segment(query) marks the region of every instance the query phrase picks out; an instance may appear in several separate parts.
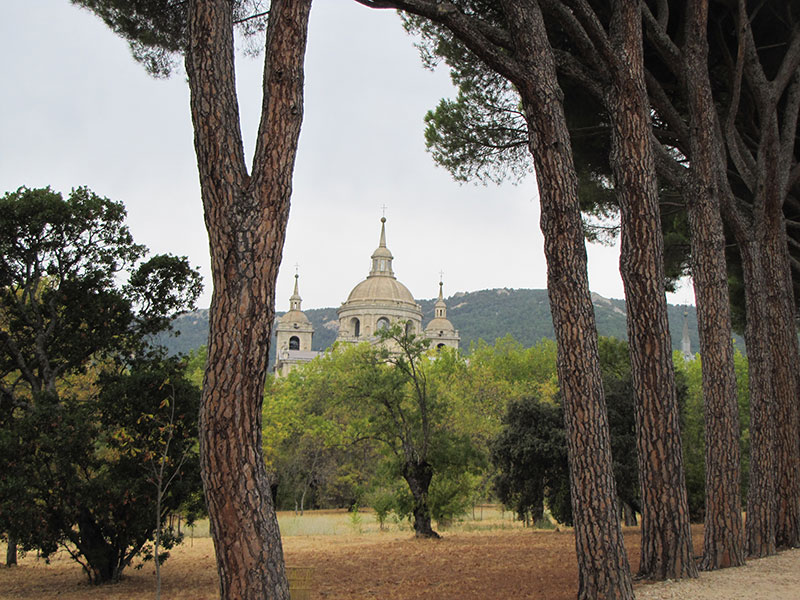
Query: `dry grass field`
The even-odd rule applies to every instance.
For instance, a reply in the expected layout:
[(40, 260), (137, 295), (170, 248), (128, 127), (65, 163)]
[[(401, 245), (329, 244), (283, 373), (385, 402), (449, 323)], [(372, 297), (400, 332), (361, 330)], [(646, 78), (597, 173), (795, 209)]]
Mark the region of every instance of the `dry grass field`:
[[(572, 531), (526, 530), (510, 519), (511, 515), (486, 508), (482, 520), (468, 520), (444, 530), (442, 540), (415, 540), (408, 528), (395, 524), (381, 532), (371, 513), (359, 513), (357, 518), (339, 511), (309, 512), (301, 518), (290, 514), (280, 514), (287, 565), (313, 568), (313, 598), (343, 600), (370, 599), (392, 600), (441, 599), (480, 600), (525, 598), (547, 600), (571, 600), (577, 596), (577, 572)], [(140, 570), (128, 569), (121, 583), (98, 587), (88, 585), (79, 566), (61, 554), (48, 565), (29, 553), (16, 568), (0, 568), (0, 599), (81, 600), (85, 599), (138, 600), (154, 598), (154, 571), (151, 563)], [(800, 550), (752, 563), (742, 569), (703, 575), (700, 582), (640, 585), (637, 594), (640, 598), (660, 599), (673, 598), (758, 598), (783, 599), (800, 598)], [(213, 546), (201, 524), (182, 546), (175, 549), (163, 569), (163, 598), (178, 600), (213, 600), (218, 597)], [(625, 532), (633, 569), (637, 566), (639, 545), (637, 528)], [(756, 595), (762, 570), (767, 569), (766, 595)], [(702, 529), (693, 530), (696, 552), (702, 547)]]

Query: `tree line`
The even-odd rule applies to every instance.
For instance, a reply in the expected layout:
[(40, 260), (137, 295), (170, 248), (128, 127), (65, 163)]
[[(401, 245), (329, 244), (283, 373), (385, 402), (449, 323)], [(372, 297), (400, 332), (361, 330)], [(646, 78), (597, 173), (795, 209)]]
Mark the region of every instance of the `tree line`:
[[(562, 401), (557, 376), (555, 343), (547, 340), (526, 348), (509, 334), (490, 345), (481, 341), (464, 354), (445, 349), (431, 352), (426, 341), (404, 334), (398, 329), (384, 334), (405, 348), (402, 357), (381, 346), (339, 344), (315, 360), (292, 371), (286, 378), (269, 378), (264, 401), (263, 447), (277, 508), (301, 514), (308, 509), (373, 507), (381, 524), (392, 514), (396, 520), (409, 519), (418, 535), (435, 537), (430, 520), (443, 526), (465, 515), (474, 504), (499, 500), (527, 524), (541, 523), (546, 511), (559, 523), (573, 525)], [(599, 346), (603, 385), (606, 396), (618, 502), (626, 524), (636, 525), (641, 509), (635, 436), (633, 387), (628, 345), (623, 341), (600, 337)], [(684, 448), (689, 511), (692, 522), (702, 522), (706, 513), (703, 409), (700, 356), (687, 361), (680, 352), (673, 353)], [(740, 485), (740, 507), (747, 497), (749, 448), (747, 360), (738, 350), (735, 355), (741, 428), (738, 437), (744, 464)], [(418, 458), (430, 472), (426, 489), (416, 495), (420, 480), (408, 470), (409, 455)], [(202, 349), (193, 354), (191, 371), (199, 378), (205, 355)], [(398, 360), (413, 364), (415, 369), (396, 369)]]

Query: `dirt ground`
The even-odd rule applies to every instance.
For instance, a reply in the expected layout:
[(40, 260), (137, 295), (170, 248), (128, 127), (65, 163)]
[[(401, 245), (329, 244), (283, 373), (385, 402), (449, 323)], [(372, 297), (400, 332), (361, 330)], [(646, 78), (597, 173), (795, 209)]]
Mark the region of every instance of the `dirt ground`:
[[(415, 540), (408, 532), (389, 532), (364, 535), (287, 536), (284, 542), (287, 565), (313, 568), (313, 598), (342, 600), (371, 599), (393, 600), (434, 599), (484, 600), (501, 599), (572, 600), (577, 595), (577, 571), (572, 532), (512, 529), (483, 532), (462, 532), (446, 534), (438, 541)], [(702, 574), (699, 580), (651, 584), (637, 583), (637, 598), (654, 600), (677, 598), (701, 600), (765, 599), (784, 600), (800, 598), (800, 549), (749, 563), (746, 567)], [(154, 596), (153, 566), (128, 570), (123, 581), (113, 586), (89, 587), (78, 565), (62, 555), (47, 565), (28, 554), (16, 568), (0, 568), (0, 599), (82, 600), (86, 599), (143, 600)], [(218, 596), (212, 544), (208, 538), (196, 538), (175, 549), (162, 570), (163, 578), (162, 598), (178, 600), (215, 600)], [(633, 570), (637, 568), (639, 544), (637, 529), (626, 530), (626, 542)], [(693, 530), (696, 553), (702, 546), (702, 529)]]

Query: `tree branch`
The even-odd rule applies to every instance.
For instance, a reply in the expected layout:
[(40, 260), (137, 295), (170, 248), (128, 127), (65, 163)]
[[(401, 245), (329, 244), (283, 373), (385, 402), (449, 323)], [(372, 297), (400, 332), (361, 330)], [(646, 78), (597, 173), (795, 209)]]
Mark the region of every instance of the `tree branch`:
[[(680, 49), (674, 43), (666, 32), (666, 28), (668, 16), (665, 18), (660, 9), (658, 19), (651, 12), (646, 2), (642, 2), (642, 12), (647, 33), (649, 38), (662, 60), (665, 66), (678, 78), (682, 76), (680, 68), (682, 61)], [(662, 1), (659, 5), (667, 3)]]

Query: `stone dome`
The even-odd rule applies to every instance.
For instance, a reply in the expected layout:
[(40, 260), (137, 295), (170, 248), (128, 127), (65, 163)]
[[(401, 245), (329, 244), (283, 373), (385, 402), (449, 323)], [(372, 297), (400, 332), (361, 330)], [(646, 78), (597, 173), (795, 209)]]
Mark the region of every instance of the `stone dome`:
[(280, 317), (278, 320), (279, 323), (287, 324), (296, 323), (310, 323), (310, 322), (304, 312), (299, 310), (290, 310)]
[(435, 318), (426, 325), (425, 330), (426, 333), (430, 332), (434, 334), (438, 331), (451, 332), (455, 330), (452, 324), (448, 319), (444, 318)]
[(369, 277), (355, 286), (349, 295), (346, 303), (363, 302), (386, 302), (409, 303), (416, 305), (413, 296), (406, 286), (392, 277), (380, 276)]
[(353, 288), (347, 299), (338, 309), (339, 325), (338, 341), (357, 342), (374, 337), (381, 328), (396, 323), (402, 323), (408, 333), (420, 334), (422, 330), (422, 311), (405, 285), (397, 281), (392, 268), (393, 256), (386, 245), (385, 224), (386, 220), (384, 216), (381, 220), (381, 229), (379, 247), (371, 254), (371, 268), (367, 277)]

